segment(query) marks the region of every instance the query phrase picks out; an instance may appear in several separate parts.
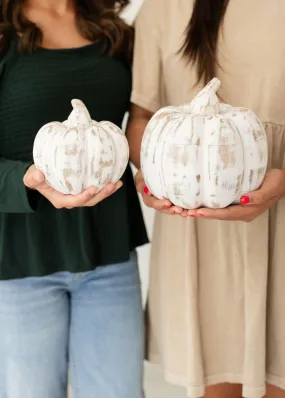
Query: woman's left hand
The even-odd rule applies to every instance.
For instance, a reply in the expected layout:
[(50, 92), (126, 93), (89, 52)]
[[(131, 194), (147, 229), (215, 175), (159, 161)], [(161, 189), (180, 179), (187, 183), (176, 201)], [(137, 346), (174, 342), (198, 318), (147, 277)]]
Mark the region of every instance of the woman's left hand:
[(223, 209), (217, 209), (201, 208), (187, 211), (187, 215), (191, 217), (199, 217), (209, 219), (218, 220), (239, 221), (250, 222), (263, 213), (285, 195), (285, 170), (273, 169), (268, 171), (262, 184), (259, 189), (250, 193), (243, 195), (240, 200), (240, 205), (232, 205)]

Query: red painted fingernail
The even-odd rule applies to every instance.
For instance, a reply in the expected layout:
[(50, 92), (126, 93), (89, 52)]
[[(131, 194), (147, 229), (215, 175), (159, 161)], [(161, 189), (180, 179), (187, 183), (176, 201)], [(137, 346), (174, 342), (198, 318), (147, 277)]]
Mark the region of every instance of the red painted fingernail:
[(145, 194), (148, 194), (149, 193), (149, 189), (145, 186), (143, 190)]
[(195, 216), (194, 215), (190, 215), (190, 217), (194, 218)]
[(247, 196), (242, 196), (240, 200), (240, 203), (243, 205), (249, 204), (250, 202), (250, 198)]
[(200, 217), (204, 217), (204, 214), (198, 213), (196, 214)]

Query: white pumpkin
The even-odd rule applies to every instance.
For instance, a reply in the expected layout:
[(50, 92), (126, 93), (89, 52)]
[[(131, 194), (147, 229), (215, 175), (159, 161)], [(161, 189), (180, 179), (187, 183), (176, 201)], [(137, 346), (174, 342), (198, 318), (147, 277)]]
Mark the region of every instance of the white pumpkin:
[(218, 208), (223, 208), (233, 203), (237, 203), (243, 194), (257, 189), (261, 184), (266, 173), (268, 153), (266, 135), (262, 124), (253, 112), (247, 109), (234, 107), (219, 102), (216, 93), (221, 83), (216, 77), (198, 94), (190, 104), (177, 107), (170, 106), (161, 109), (150, 119), (144, 134), (141, 151), (141, 165), (145, 182), (151, 193), (159, 199), (168, 199), (174, 204), (190, 210), (201, 207)]
[(97, 122), (92, 120), (88, 111), (82, 101), (76, 99), (72, 101), (73, 110), (67, 120), (62, 123), (58, 122), (52, 122), (45, 125), (40, 129), (36, 136), (34, 143), (33, 154), (35, 166), (43, 172), (48, 183), (56, 190), (62, 193), (75, 195), (90, 187), (96, 187), (100, 190), (110, 182), (115, 183), (121, 178), (127, 166), (129, 158), (129, 147), (125, 136), (121, 129), (114, 124), (107, 121)]

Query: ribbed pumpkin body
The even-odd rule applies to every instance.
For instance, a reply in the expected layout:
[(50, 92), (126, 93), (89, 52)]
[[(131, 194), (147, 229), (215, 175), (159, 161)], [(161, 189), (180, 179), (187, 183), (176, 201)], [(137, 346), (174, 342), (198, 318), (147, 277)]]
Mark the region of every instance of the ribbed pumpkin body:
[(82, 102), (78, 100), (73, 100), (72, 104), (74, 108), (67, 121), (62, 123), (58, 122), (52, 122), (47, 124), (40, 129), (35, 139), (33, 152), (35, 166), (44, 173), (47, 182), (55, 189), (59, 192), (66, 194), (78, 194), (89, 187), (96, 187), (100, 190), (110, 182), (115, 183), (120, 179), (124, 172), (128, 163), (129, 155), (128, 143), (124, 134), (120, 128), (110, 122), (96, 122), (92, 120), (86, 108)]
[(215, 93), (220, 85), (219, 79), (214, 79), (204, 88), (190, 104), (179, 107), (167, 107), (160, 110), (154, 115), (148, 124), (143, 139), (141, 153), (141, 165), (146, 184), (154, 196), (163, 199), (169, 199), (173, 204), (188, 209), (198, 208), (202, 206), (213, 208), (223, 208), (233, 203), (238, 202), (242, 194), (257, 189), (263, 181), (267, 166), (267, 142), (265, 132), (262, 124), (253, 112), (244, 108), (237, 108), (220, 103)]

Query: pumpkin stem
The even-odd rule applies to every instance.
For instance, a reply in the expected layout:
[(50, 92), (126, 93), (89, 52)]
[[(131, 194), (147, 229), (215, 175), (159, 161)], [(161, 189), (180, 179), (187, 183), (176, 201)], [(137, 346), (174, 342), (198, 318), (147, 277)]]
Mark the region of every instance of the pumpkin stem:
[(71, 102), (73, 109), (68, 118), (68, 123), (70, 127), (74, 127), (86, 129), (90, 127), (90, 125), (92, 122), (90, 115), (86, 107), (82, 101), (77, 99), (73, 99)]
[(190, 112), (194, 114), (200, 115), (211, 116), (216, 114), (220, 112), (219, 100), (216, 94), (222, 84), (218, 78), (214, 78), (202, 89), (192, 101), (190, 105)]

